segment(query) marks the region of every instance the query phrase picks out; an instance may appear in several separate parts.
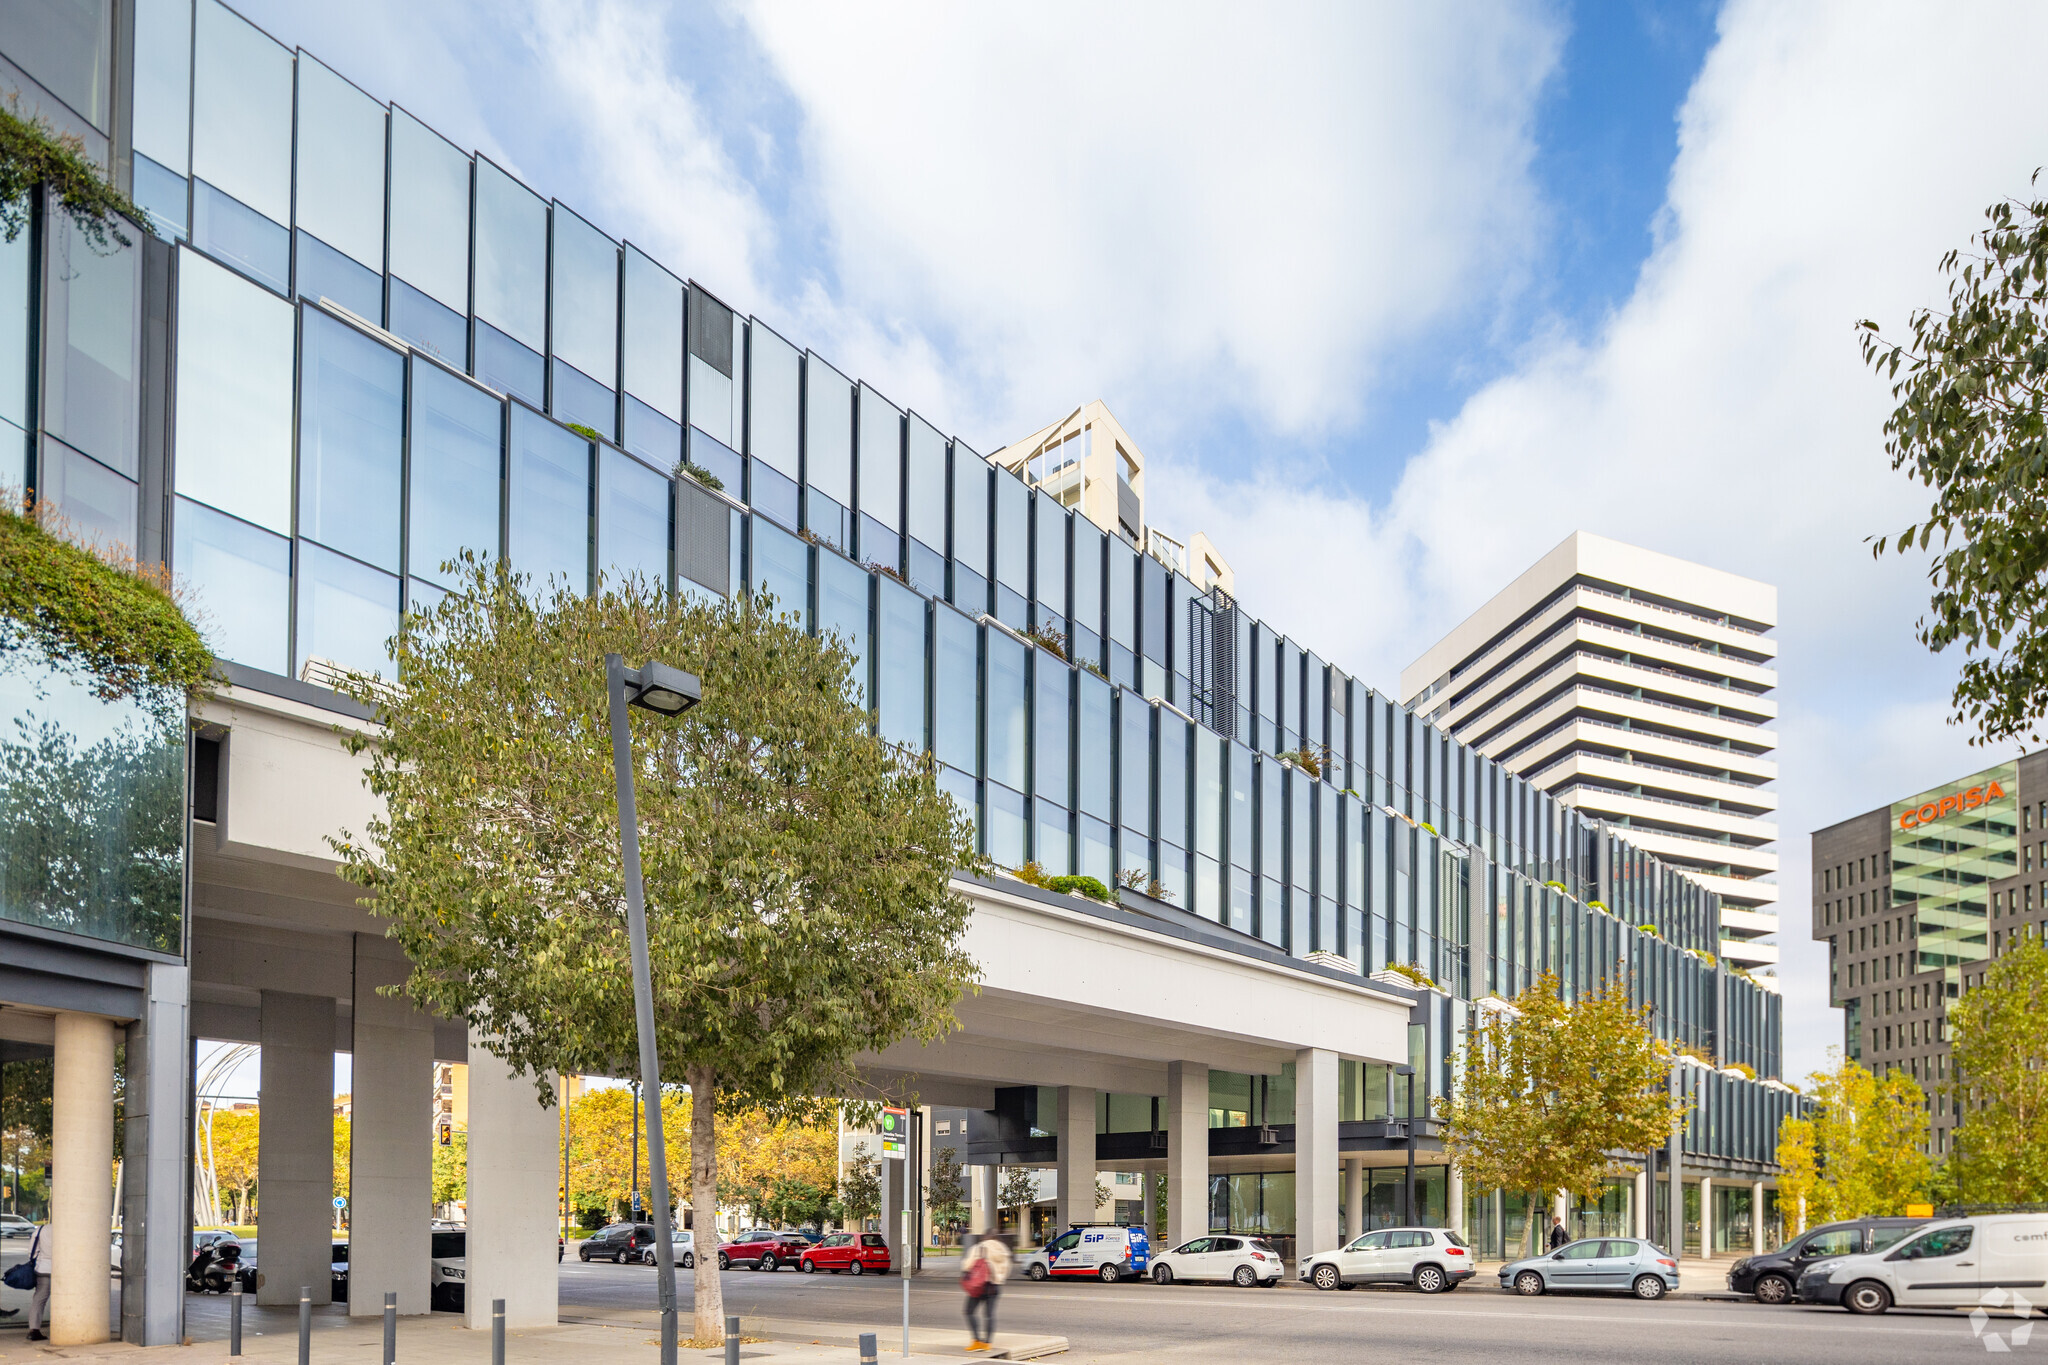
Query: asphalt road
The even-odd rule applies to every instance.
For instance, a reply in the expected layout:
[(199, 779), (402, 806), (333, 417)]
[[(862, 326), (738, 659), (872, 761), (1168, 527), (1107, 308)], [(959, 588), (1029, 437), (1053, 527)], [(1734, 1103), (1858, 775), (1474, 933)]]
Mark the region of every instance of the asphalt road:
[[(1324, 1293), (1287, 1284), (1268, 1290), (1215, 1286), (1012, 1281), (999, 1299), (997, 1328), (1068, 1336), (1071, 1362), (1322, 1362), (1371, 1357), (1398, 1363), (1475, 1361), (1670, 1362), (1837, 1362), (1886, 1365), (1981, 1357), (1986, 1350), (1963, 1313), (1893, 1313), (1859, 1319), (1839, 1310), (1679, 1298), (1650, 1303), (1601, 1295), (1554, 1295), (1532, 1300), (1499, 1292), (1487, 1274), (1449, 1294), (1429, 1298), (1401, 1288)], [(784, 1270), (724, 1272), (727, 1312), (858, 1324), (882, 1331), (901, 1321), (902, 1281), (897, 1277), (809, 1276)], [(656, 1302), (652, 1268), (578, 1263), (572, 1256), (561, 1269), (562, 1304), (652, 1309)], [(948, 1279), (920, 1278), (911, 1282), (911, 1321), (920, 1327), (962, 1325), (961, 1295)], [(2048, 1363), (2048, 1327), (2012, 1351), (2018, 1360), (2035, 1351)], [(678, 1273), (685, 1313), (692, 1297), (689, 1276)], [(2005, 1317), (1987, 1325), (2006, 1337), (2017, 1323)]]

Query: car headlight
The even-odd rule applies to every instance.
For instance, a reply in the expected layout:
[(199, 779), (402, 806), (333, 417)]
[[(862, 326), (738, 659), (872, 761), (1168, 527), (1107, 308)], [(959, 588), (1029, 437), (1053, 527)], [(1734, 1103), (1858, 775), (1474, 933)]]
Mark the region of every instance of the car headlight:
[(1749, 1258), (1743, 1258), (1737, 1260), (1730, 1268), (1730, 1273), (1739, 1273), (1747, 1269), (1749, 1264)]
[(1805, 1273), (1810, 1274), (1827, 1274), (1840, 1267), (1847, 1258), (1843, 1257), (1823, 1259), (1815, 1262), (1808, 1266)]

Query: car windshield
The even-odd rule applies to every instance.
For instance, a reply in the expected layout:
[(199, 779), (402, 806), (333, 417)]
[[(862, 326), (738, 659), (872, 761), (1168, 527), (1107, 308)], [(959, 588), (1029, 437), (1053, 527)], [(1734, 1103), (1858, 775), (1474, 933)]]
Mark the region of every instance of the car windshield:
[(436, 1231), (432, 1236), (430, 1255), (432, 1259), (452, 1259), (465, 1257), (466, 1232), (452, 1232)]
[(331, 1253), (331, 1263), (346, 1263), (348, 1259), (348, 1244), (344, 1242), (332, 1244)]

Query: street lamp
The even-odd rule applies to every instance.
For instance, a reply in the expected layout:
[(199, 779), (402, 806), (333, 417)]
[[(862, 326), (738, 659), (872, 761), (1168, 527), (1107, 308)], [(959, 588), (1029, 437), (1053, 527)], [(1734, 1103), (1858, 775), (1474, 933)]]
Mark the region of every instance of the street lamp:
[(1404, 1186), (1404, 1223), (1411, 1227), (1415, 1225), (1414, 1207), (1415, 1193), (1414, 1081), (1415, 1068), (1407, 1064), (1398, 1064), (1394, 1070), (1394, 1075), (1406, 1078), (1406, 1119), (1403, 1128), (1406, 1150), (1406, 1172)]
[(669, 718), (681, 714), (702, 699), (698, 677), (653, 661), (636, 670), (626, 668), (619, 654), (606, 654), (605, 661), (624, 876), (629, 921), (642, 1092), (651, 1097), (646, 1118), (656, 1233), (662, 1365), (675, 1365), (677, 1357), (677, 1301), (665, 1153), (660, 1104), (661, 1084), (655, 1037), (651, 975), (627, 708), (634, 705)]

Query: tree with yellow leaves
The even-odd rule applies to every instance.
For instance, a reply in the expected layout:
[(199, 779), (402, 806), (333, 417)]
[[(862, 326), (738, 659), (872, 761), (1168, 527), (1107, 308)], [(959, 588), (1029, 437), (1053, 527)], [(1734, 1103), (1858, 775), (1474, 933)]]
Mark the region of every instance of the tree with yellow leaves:
[(1926, 1148), (1930, 1119), (1924, 1090), (1904, 1070), (1892, 1069), (1881, 1080), (1858, 1062), (1831, 1051), (1834, 1066), (1808, 1076), (1815, 1107), (1810, 1118), (1788, 1118), (1781, 1123), (1778, 1162), (1792, 1182), (1780, 1177), (1779, 1203), (1797, 1218), (1797, 1199), (1804, 1199), (1806, 1224), (1852, 1218), (1903, 1214), (1906, 1204), (1923, 1200), (1933, 1172)]

